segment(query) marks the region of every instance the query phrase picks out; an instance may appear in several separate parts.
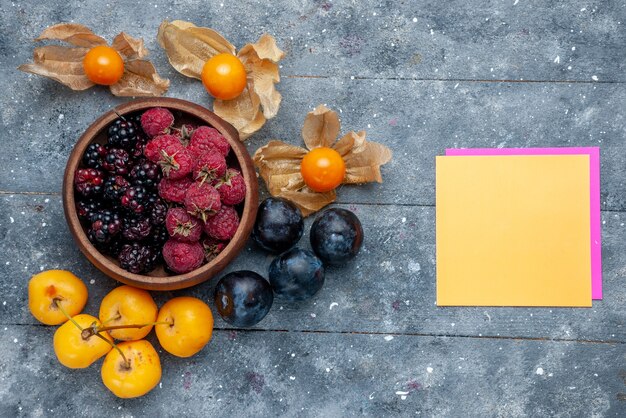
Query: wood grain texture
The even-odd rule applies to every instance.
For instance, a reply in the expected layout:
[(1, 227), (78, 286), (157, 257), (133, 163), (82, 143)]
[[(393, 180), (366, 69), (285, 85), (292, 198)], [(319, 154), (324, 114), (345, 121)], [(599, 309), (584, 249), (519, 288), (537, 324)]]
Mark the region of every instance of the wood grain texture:
[(617, 361), (624, 365), (623, 345), (569, 343), (541, 341), (495, 341), (473, 338), (447, 338), (342, 334), (218, 331), (209, 346), (193, 358), (181, 359), (160, 351), (163, 367), (162, 383), (143, 398), (126, 400), (116, 399), (101, 383), (99, 368), (101, 361), (84, 370), (70, 370), (59, 365), (51, 347), (53, 328), (38, 326), (10, 326), (1, 333), (0, 346), (6, 366), (0, 369), (0, 416), (164, 416), (173, 415), (198, 417), (215, 416), (286, 416), (309, 417), (365, 416), (386, 417), (422, 415), (454, 417), (591, 416), (623, 417), (624, 407), (619, 397), (626, 389)]
[[(287, 79), (278, 84), (283, 96), (281, 111), (257, 134), (246, 143), (250, 154), (273, 138), (301, 145), (300, 131), (306, 113), (321, 102), (340, 112), (343, 132), (365, 129), (370, 140), (385, 144), (394, 151), (394, 160), (382, 168), (384, 185), (344, 186), (338, 196), (340, 203), (361, 203), (434, 205), (434, 156), (443, 154), (446, 147), (510, 147), (601, 146), (602, 209), (626, 211), (626, 118), (621, 109), (626, 109), (626, 84), (591, 85), (540, 83), (486, 83), (383, 80), (341, 80)], [(29, 107), (46, 118), (38, 117), (24, 125), (18, 117), (7, 126), (7, 136), (20, 146), (5, 145), (0, 157), (0, 191), (59, 191), (64, 166), (72, 146), (85, 128), (99, 115), (119, 102), (103, 92), (95, 102), (89, 95), (81, 96), (60, 89), (55, 99), (39, 97), (32, 91)], [(209, 100), (199, 84), (184, 79), (173, 94), (209, 107)], [(41, 165), (40, 158), (45, 158), (46, 164)], [(401, 176), (396, 174), (406, 167)]]
[[(289, 303), (276, 299), (268, 316), (254, 328), (261, 330), (379, 333), (506, 338), (546, 339), (626, 343), (626, 331), (624, 327), (626, 290), (622, 284), (626, 266), (623, 256), (626, 250), (626, 216), (622, 213), (603, 213), (603, 240), (605, 300), (595, 302), (591, 309), (462, 307), (444, 308), (435, 306), (435, 261), (434, 208), (409, 206), (344, 205), (356, 213), (362, 221), (365, 237), (363, 247), (357, 258), (346, 266), (328, 268), (324, 287), (312, 301), (301, 303)], [(25, 284), (31, 274), (41, 269), (64, 268), (71, 270), (88, 284), (90, 295), (86, 312), (98, 313), (100, 300), (117, 284), (103, 275), (78, 253), (64, 222), (59, 196), (0, 196), (0, 234), (4, 235), (3, 243), (7, 243), (5, 253), (0, 260), (0, 277), (6, 278), (5, 285), (0, 287), (0, 324), (37, 324), (28, 311)], [(273, 256), (261, 250), (250, 240), (236, 259), (223, 272), (246, 269), (255, 271), (266, 277)], [(173, 296), (192, 295), (208, 302), (214, 311), (213, 292), (218, 277), (186, 291), (154, 293), (160, 305)], [(298, 246), (310, 249), (308, 233), (313, 217), (305, 221), (305, 233)], [(229, 327), (215, 314), (216, 327)], [(11, 241), (21, 245), (10, 246)]]
[[(297, 0), (217, 2), (178, 0), (84, 2), (51, 0), (44, 2), (0, 2), (0, 79), (4, 88), (0, 100), (0, 373), (0, 416), (125, 416), (186, 414), (192, 416), (222, 415), (287, 416), (626, 416), (626, 307), (626, 113), (626, 5), (616, 0), (576, 2), (511, 0), (482, 2)], [(363, 251), (348, 267), (329, 269), (325, 286), (312, 302), (290, 305), (277, 300), (269, 315), (253, 330), (233, 330), (217, 317), (214, 340), (197, 356), (183, 361), (163, 353), (164, 376), (161, 386), (141, 400), (118, 400), (101, 387), (98, 367), (72, 372), (58, 365), (51, 348), (53, 329), (37, 325), (26, 309), (26, 280), (41, 269), (67, 268), (86, 281), (90, 295), (86, 312), (96, 313), (103, 296), (118, 284), (98, 271), (76, 248), (63, 218), (60, 192), (65, 163), (77, 139), (97, 116), (127, 101), (97, 87), (79, 94), (48, 80), (19, 72), (14, 68), (32, 58), (32, 41), (46, 26), (63, 21), (81, 22), (109, 40), (122, 30), (144, 39), (159, 73), (172, 81), (168, 96), (186, 99), (210, 108), (211, 101), (198, 82), (182, 76), (172, 69), (154, 37), (162, 19), (185, 19), (218, 29), (238, 48), (270, 31), (285, 51), (278, 88), (284, 97), (279, 114), (245, 144), (250, 152), (274, 138), (300, 145), (300, 131), (305, 114), (322, 102), (341, 113), (342, 131), (366, 129), (371, 140), (383, 143), (394, 150), (394, 160), (382, 169), (385, 183), (340, 189), (338, 202), (358, 213), (366, 230)], [(601, 146), (605, 299), (586, 309), (442, 308), (435, 307), (434, 210), (434, 157), (449, 147)], [(225, 272), (246, 268), (264, 273), (273, 258), (250, 242)], [(195, 295), (211, 303), (215, 279), (193, 288), (156, 295), (159, 305), (173, 295)], [(300, 244), (308, 248), (307, 235)]]

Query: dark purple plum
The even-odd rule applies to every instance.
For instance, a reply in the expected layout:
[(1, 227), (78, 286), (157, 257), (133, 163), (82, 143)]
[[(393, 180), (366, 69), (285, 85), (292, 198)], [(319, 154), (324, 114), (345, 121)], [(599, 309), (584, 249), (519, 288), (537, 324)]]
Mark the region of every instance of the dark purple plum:
[(275, 253), (281, 253), (295, 246), (302, 236), (304, 227), (303, 219), (301, 211), (292, 203), (284, 199), (272, 197), (264, 200), (259, 207), (257, 214), (255, 224), (252, 233), (252, 237), (262, 248)]
[(310, 235), (310, 242), (313, 249), (317, 256), (325, 263), (333, 265), (344, 263), (356, 256), (362, 244), (363, 238), (363, 231), (360, 220), (354, 213), (348, 210), (339, 208), (333, 208), (327, 210), (317, 217), (312, 225)]
[(228, 323), (238, 327), (249, 327), (254, 325), (261, 321), (268, 313), (273, 303), (273, 293), (270, 284), (261, 276), (256, 272), (243, 270), (229, 273), (220, 280), (215, 288), (214, 299), (217, 310), (221, 317)]
[(289, 301), (301, 301), (309, 299), (321, 289), (324, 283), (325, 277), (324, 267), (322, 262), (316, 255), (309, 251), (298, 248), (293, 248), (274, 259), (269, 268), (269, 279), (272, 287), (277, 296)]

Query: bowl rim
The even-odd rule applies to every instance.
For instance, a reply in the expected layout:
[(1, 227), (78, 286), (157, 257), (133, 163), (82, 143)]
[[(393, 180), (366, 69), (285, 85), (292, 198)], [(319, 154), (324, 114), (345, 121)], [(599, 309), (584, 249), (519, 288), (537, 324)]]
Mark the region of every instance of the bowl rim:
[[(182, 99), (161, 97), (159, 98), (140, 98), (116, 106), (103, 114), (86, 129), (74, 146), (65, 167), (62, 193), (65, 218), (71, 233), (81, 252), (102, 272), (113, 279), (132, 286), (150, 290), (172, 290), (190, 287), (210, 279), (226, 267), (229, 263), (244, 247), (253, 227), (258, 207), (258, 182), (253, 162), (244, 143), (240, 141), (238, 132), (234, 127), (203, 106)], [(214, 259), (199, 268), (188, 273), (162, 277), (137, 274), (126, 271), (103, 255), (88, 239), (76, 212), (74, 189), (74, 172), (79, 166), (87, 146), (111, 123), (121, 115), (140, 111), (152, 107), (165, 107), (186, 113), (209, 124), (226, 137), (238, 162), (247, 187), (239, 228), (224, 250)]]

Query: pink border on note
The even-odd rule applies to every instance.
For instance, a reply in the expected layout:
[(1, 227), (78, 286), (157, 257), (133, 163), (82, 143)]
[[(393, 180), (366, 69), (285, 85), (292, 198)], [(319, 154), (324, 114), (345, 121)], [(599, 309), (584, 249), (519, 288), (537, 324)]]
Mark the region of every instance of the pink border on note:
[(592, 287), (592, 300), (601, 300), (603, 296), (602, 291), (602, 268), (601, 245), (601, 223), (600, 200), (600, 164), (599, 147), (565, 147), (563, 148), (484, 148), (462, 149), (446, 149), (446, 155), (453, 156), (486, 155), (589, 155), (590, 163), (590, 203), (591, 245)]

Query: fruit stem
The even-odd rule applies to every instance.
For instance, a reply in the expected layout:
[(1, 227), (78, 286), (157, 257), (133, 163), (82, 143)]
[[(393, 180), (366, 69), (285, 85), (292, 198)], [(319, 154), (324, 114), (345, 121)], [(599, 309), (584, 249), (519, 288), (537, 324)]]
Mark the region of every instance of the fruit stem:
[(101, 325), (104, 325), (112, 321), (119, 320), (121, 318), (121, 314), (118, 313), (115, 317), (112, 317), (105, 321), (101, 322)]
[(148, 326), (152, 326), (161, 324), (165, 324), (172, 325), (170, 322), (164, 321), (159, 321), (161, 322), (157, 322), (142, 324), (117, 325), (110, 326), (106, 326), (96, 327), (95, 332), (100, 332), (119, 329), (140, 328), (142, 328)]
[(96, 334), (91, 334), (105, 341), (109, 344), (115, 349), (117, 350), (123, 359), (125, 363), (126, 368), (130, 369), (130, 364), (123, 352), (116, 344), (98, 333), (94, 333)]
[(69, 315), (61, 305), (60, 303), (61, 299), (57, 298), (54, 298), (53, 301), (54, 305), (68, 318), (68, 320), (72, 322), (79, 330), (84, 331), (84, 329)]
[(109, 330), (126, 329), (136, 328), (138, 329), (143, 328), (147, 326), (152, 326), (161, 324), (172, 325), (172, 323), (167, 321), (159, 321), (150, 323), (142, 324), (130, 324), (107, 326), (98, 326), (95, 324), (89, 327), (82, 330), (82, 336), (85, 340), (91, 336), (96, 335), (100, 332), (111, 331)]

